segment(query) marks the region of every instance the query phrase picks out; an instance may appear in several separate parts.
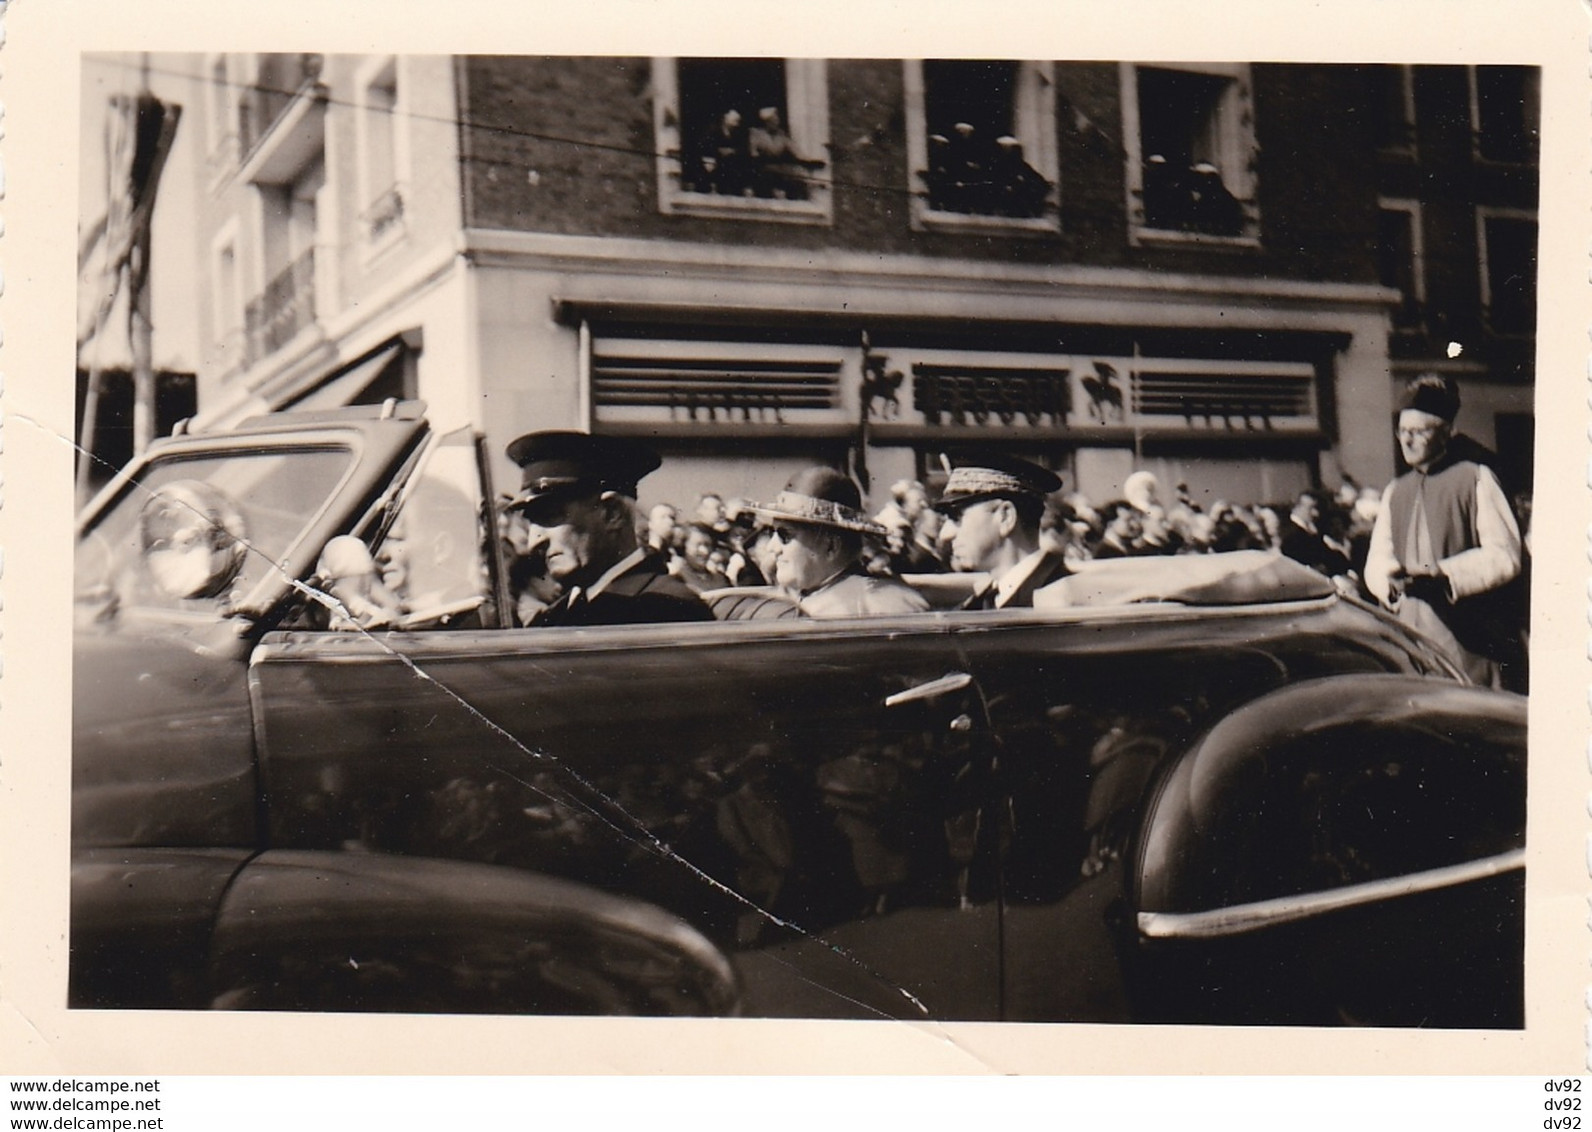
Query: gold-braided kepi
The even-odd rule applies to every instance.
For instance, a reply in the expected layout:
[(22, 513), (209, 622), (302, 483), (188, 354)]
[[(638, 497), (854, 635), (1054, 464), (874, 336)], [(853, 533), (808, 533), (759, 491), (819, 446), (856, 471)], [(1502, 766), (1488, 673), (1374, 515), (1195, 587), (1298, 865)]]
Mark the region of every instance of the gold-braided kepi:
[(960, 459), (950, 473), (940, 499), (934, 507), (943, 513), (953, 513), (968, 505), (988, 499), (1029, 497), (1041, 499), (1062, 487), (1060, 477), (1052, 471), (1032, 462), (1002, 453), (981, 453)]

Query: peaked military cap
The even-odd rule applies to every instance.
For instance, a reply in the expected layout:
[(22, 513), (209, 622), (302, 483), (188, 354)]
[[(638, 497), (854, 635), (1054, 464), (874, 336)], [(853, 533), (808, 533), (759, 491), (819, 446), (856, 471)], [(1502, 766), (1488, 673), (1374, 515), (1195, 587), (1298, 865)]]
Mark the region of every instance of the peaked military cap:
[(1052, 471), (1029, 461), (1002, 453), (985, 452), (969, 455), (958, 461), (950, 473), (940, 499), (934, 506), (940, 512), (950, 514), (974, 503), (996, 498), (1013, 499), (1022, 497), (1043, 498), (1061, 487), (1061, 479)]
[(554, 503), (608, 490), (634, 499), (639, 481), (662, 464), (658, 455), (644, 445), (626, 438), (595, 435), (570, 431), (545, 431), (526, 434), (509, 443), (506, 455), (522, 468), (521, 491), (508, 502), (507, 508), (524, 511), (534, 522), (536, 510)]

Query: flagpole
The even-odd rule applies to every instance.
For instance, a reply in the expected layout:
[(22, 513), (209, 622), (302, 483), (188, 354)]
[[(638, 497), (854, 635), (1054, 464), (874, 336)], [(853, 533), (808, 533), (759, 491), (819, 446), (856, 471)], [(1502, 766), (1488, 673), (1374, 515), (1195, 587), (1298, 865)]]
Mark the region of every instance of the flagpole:
[(151, 309), (151, 294), (149, 286), (150, 226), (146, 224), (140, 228), (137, 241), (131, 251), (130, 275), (132, 283), (129, 302), (128, 327), (133, 381), (132, 450), (134, 457), (141, 456), (155, 437), (156, 383), (153, 362)]

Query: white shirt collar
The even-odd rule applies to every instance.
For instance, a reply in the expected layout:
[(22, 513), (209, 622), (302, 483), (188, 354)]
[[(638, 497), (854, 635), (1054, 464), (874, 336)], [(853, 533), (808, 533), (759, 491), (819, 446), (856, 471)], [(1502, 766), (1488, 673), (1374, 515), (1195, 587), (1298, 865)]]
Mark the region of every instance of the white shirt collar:
[(996, 595), (995, 608), (1003, 608), (1016, 591), (1036, 570), (1044, 556), (1044, 549), (1040, 548), (1030, 553), (1016, 563), (999, 578), (995, 585)]

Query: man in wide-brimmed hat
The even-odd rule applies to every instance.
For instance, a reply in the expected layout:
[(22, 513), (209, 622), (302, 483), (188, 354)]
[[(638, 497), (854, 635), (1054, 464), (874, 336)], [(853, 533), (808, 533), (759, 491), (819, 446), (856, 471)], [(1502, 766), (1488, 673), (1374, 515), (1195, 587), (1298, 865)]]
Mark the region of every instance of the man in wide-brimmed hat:
[(869, 575), (861, 566), (864, 536), (884, 537), (885, 529), (862, 513), (860, 491), (854, 482), (836, 469), (818, 466), (797, 473), (772, 503), (753, 505), (753, 510), (765, 524), (771, 526), (780, 545), (776, 563), (777, 583), (799, 595), (802, 612), (811, 617), (859, 617), (920, 612), (929, 608), (926, 599), (899, 579)]
[(1484, 465), (1464, 457), (1451, 432), (1461, 403), (1452, 379), (1428, 373), (1413, 380), (1402, 395), (1396, 438), (1410, 471), (1394, 480), (1385, 492), (1371, 534), (1364, 579), (1370, 591), (1402, 620), (1423, 632), (1476, 682), (1495, 685), (1515, 675), (1504, 670), (1520, 663), (1518, 621), (1524, 617), (1512, 585), (1522, 568), (1521, 539), (1510, 506), (1494, 473)]
[(1001, 453), (968, 454), (951, 469), (944, 491), (934, 507), (948, 518), (953, 570), (989, 573), (990, 581), (969, 599), (962, 608), (981, 609), (1032, 607), (1034, 591), (1070, 573), (1059, 551), (1042, 547), (1039, 535), (1047, 496), (1060, 489), (1061, 481), (1055, 473), (1029, 461)]
[(583, 626), (646, 622), (711, 621), (711, 611), (689, 587), (668, 573), (664, 559), (639, 544), (633, 505), (639, 480), (660, 466), (660, 458), (648, 448), (628, 439), (549, 430), (521, 436), (508, 446), (508, 456), (522, 468), (522, 489), (506, 506), (521, 513), (530, 527), (527, 538), (530, 549), (544, 554), (547, 576), (562, 587), (560, 597), (533, 617), (533, 626)]

